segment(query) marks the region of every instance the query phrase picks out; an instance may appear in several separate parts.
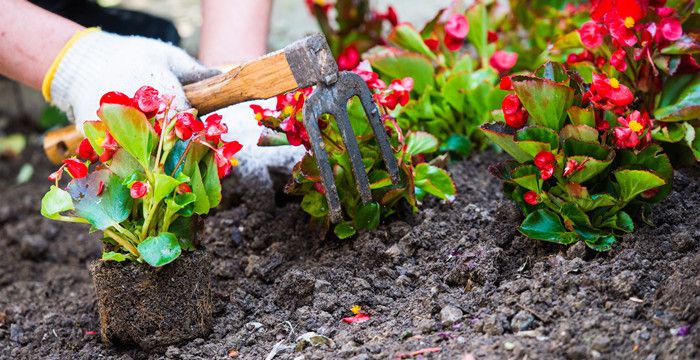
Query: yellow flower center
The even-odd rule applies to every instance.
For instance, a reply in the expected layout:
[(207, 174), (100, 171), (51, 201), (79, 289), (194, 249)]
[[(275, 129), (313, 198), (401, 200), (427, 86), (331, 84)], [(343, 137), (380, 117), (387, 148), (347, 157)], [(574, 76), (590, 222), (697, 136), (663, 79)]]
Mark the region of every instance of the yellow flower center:
[(628, 126), (632, 131), (637, 132), (641, 131), (644, 127), (640, 122), (634, 120), (629, 122)]
[(255, 118), (257, 121), (261, 121), (262, 119), (262, 115), (261, 113), (257, 113), (255, 114)]
[(609, 81), (609, 83), (611, 87), (616, 89), (619, 88), (620, 84), (618, 80), (615, 78), (610, 78)]
[(234, 167), (238, 165), (238, 160), (235, 158), (231, 158), (230, 161), (231, 165), (234, 166)]
[(635, 23), (635, 19), (630, 16), (629, 16), (624, 19), (624, 21), (625, 27), (629, 29), (630, 28), (634, 27)]
[(357, 305), (353, 305), (355, 306), (352, 306), (351, 310), (353, 314), (357, 315), (361, 310), (361, 306)]

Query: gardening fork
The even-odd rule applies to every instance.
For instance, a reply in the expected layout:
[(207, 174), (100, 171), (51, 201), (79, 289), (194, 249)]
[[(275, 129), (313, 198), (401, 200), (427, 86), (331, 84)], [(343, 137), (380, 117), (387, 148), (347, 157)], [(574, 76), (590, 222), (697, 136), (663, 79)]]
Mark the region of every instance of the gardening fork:
[[(398, 166), (381, 119), (381, 115), (369, 89), (361, 77), (355, 73), (346, 71), (340, 72), (324, 36), (315, 34), (295, 42), (280, 50), (235, 67), (224, 73), (184, 86), (184, 92), (190, 104), (203, 115), (224, 107), (250, 100), (265, 99), (301, 88), (317, 86), (304, 105), (303, 120), (320, 173), (331, 221), (336, 223), (342, 220), (342, 209), (333, 174), (318, 123), (319, 118), (324, 114), (331, 114), (336, 122), (350, 159), (355, 182), (363, 204), (369, 203), (372, 199), (368, 176), (365, 171), (358, 143), (350, 123), (347, 111), (347, 103), (354, 95), (358, 97), (371, 125), (384, 162), (393, 183), (397, 184), (400, 179)], [(73, 155), (83, 136), (72, 126), (46, 133), (44, 140), (44, 148), (49, 159), (56, 163)]]

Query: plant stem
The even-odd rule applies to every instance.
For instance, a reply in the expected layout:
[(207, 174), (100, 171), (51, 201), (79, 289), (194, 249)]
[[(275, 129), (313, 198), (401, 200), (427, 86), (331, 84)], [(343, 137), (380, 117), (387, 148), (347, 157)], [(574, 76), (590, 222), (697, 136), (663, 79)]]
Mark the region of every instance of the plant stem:
[(126, 229), (119, 224), (118, 223), (114, 225), (114, 228), (120, 233), (125, 236), (126, 236), (127, 240), (135, 244), (139, 243), (138, 242), (138, 240), (136, 236), (130, 231)]
[(145, 240), (146, 236), (147, 237), (150, 224), (153, 218), (153, 216), (156, 212), (159, 202), (157, 202), (153, 204), (153, 205), (149, 210), (148, 214), (145, 221), (141, 231), (140, 238), (141, 241)]
[(78, 223), (82, 223), (87, 224), (90, 222), (89, 221), (83, 218), (70, 216), (59, 215), (54, 218), (54, 219), (60, 221)]
[(187, 145), (176, 165), (174, 168), (172, 173), (171, 176), (174, 177), (177, 170), (180, 166), (182, 163), (182, 162), (186, 157), (193, 141), (192, 138), (187, 144)]
[(114, 240), (121, 246), (126, 249), (132, 254), (139, 259), (140, 255), (140, 254), (138, 250), (129, 242), (121, 238), (119, 235), (108, 229), (104, 229), (104, 234), (108, 236)]

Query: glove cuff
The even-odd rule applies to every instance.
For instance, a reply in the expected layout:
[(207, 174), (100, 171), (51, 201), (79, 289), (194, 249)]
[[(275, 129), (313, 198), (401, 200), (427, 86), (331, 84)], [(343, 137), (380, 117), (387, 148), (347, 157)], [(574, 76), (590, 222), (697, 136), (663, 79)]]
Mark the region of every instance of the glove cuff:
[(88, 34), (93, 32), (100, 31), (100, 27), (94, 27), (90, 28), (86, 28), (77, 32), (69, 39), (53, 61), (42, 81), (42, 95), (47, 102), (52, 102), (51, 90), (51, 86), (58, 69), (59, 65), (62, 61), (67, 53), (79, 39)]

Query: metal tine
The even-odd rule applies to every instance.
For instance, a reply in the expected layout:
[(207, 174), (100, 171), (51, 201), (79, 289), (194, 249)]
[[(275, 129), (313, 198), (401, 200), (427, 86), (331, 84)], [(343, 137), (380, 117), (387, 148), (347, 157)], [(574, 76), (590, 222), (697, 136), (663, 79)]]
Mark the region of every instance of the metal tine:
[(383, 158), (394, 184), (400, 180), (398, 166), (385, 131), (378, 109), (367, 86), (360, 76), (354, 73), (345, 71), (339, 74), (339, 79), (336, 83), (329, 86), (320, 83), (314, 92), (306, 101), (303, 112), (303, 119), (320, 172), (322, 182), (325, 188), (331, 221), (336, 223), (342, 220), (342, 210), (332, 170), (318, 124), (320, 116), (327, 113), (334, 116), (350, 158), (355, 182), (364, 205), (372, 200), (368, 177), (366, 173), (357, 141), (347, 114), (347, 103), (351, 97), (358, 96), (372, 128)]

